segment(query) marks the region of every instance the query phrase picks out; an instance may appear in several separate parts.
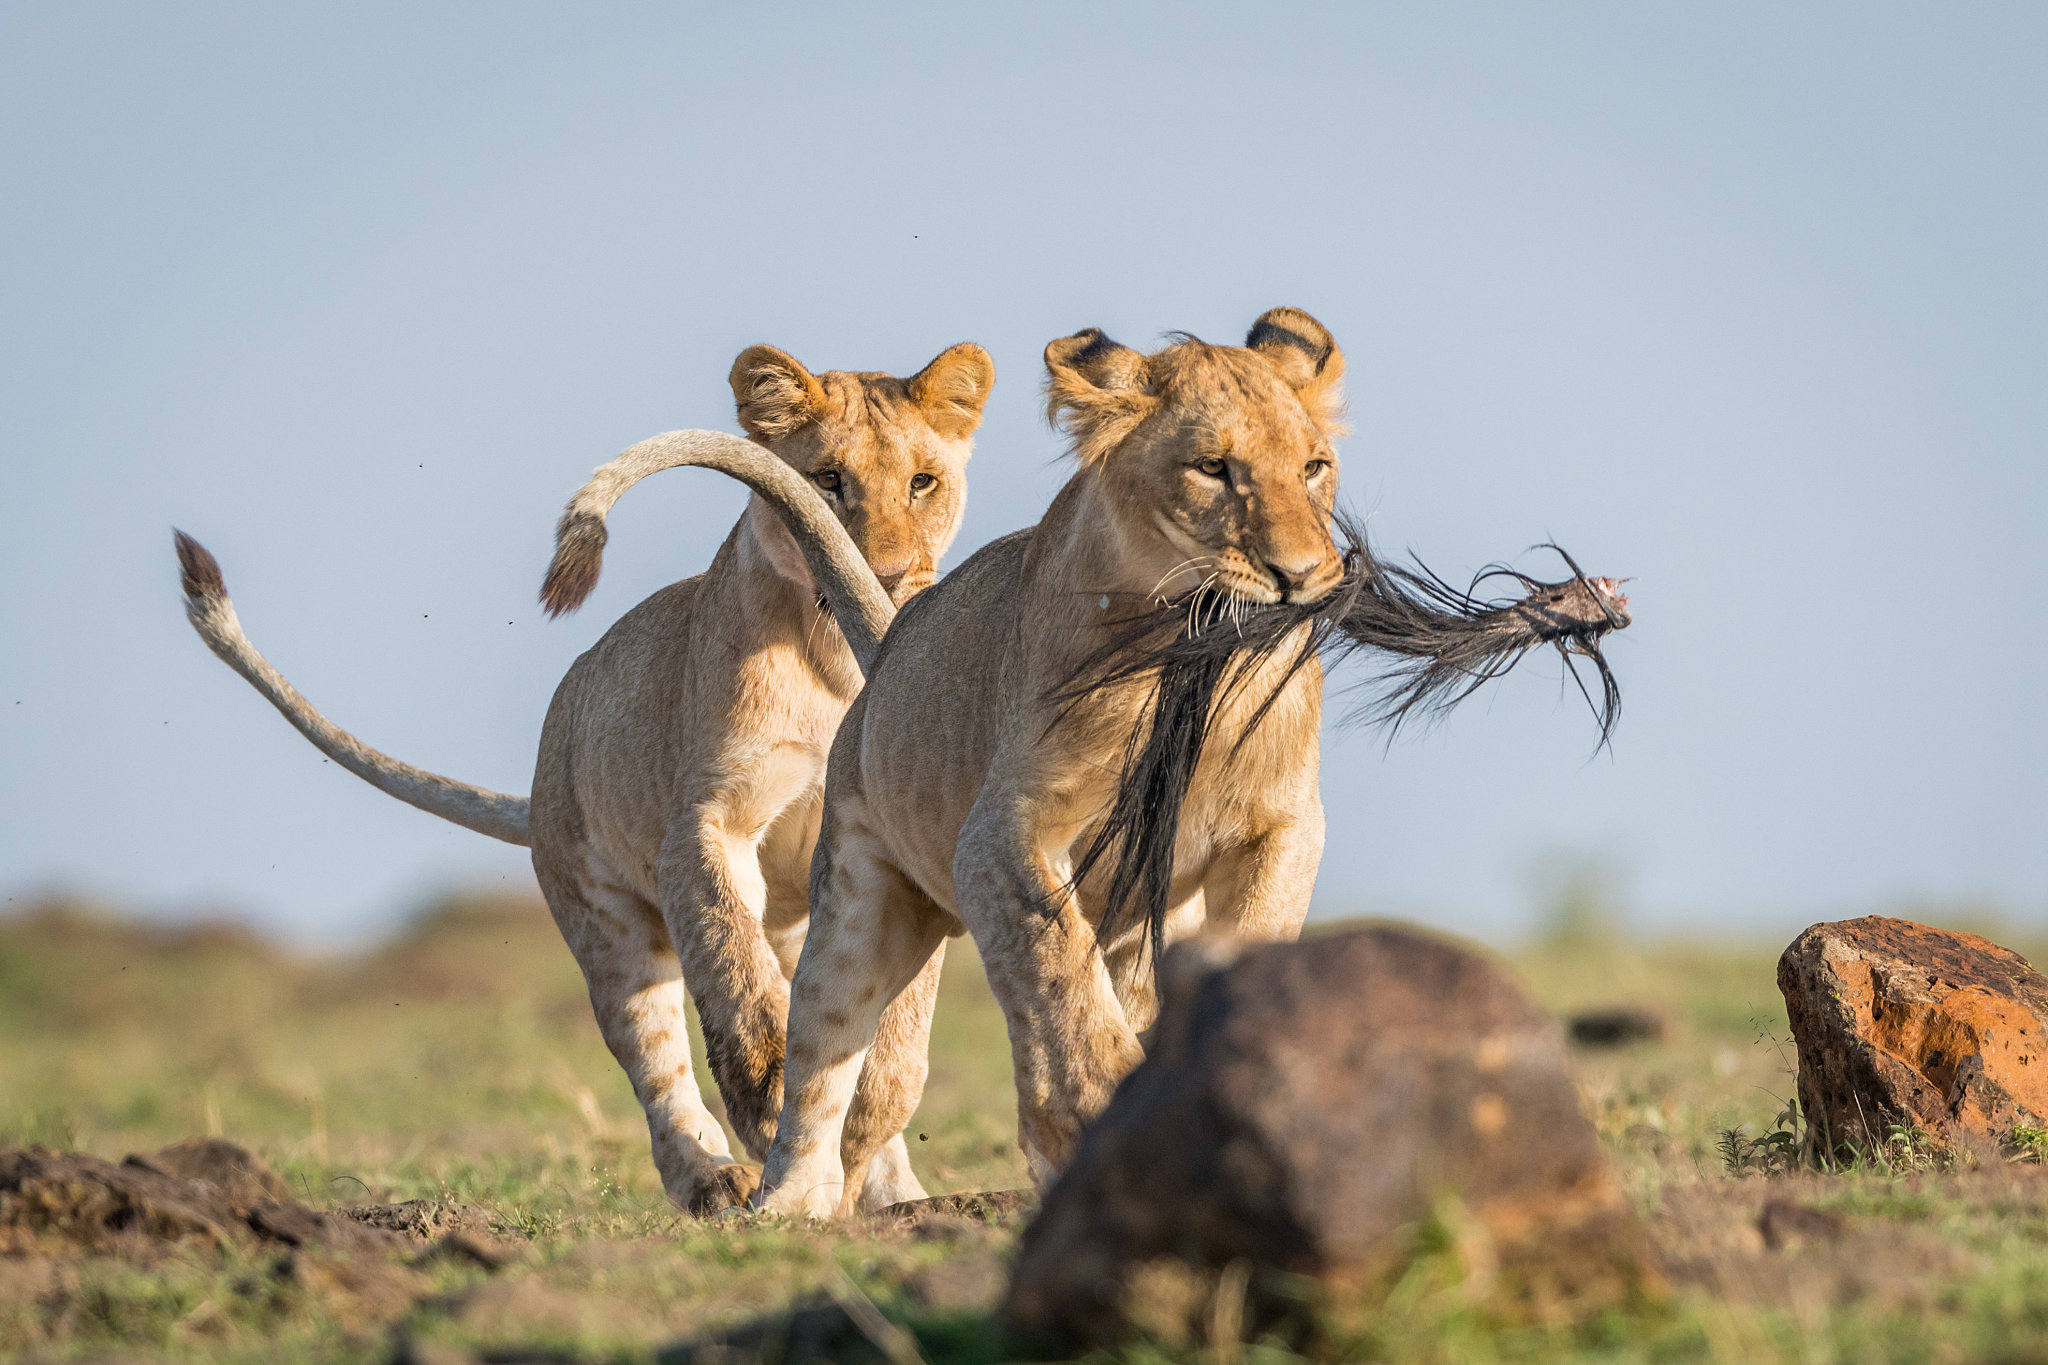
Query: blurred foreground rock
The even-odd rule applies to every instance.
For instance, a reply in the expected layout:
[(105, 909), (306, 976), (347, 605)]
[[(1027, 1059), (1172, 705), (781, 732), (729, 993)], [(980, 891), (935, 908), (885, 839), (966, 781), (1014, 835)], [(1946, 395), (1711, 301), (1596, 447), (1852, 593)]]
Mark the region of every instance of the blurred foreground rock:
[(1880, 1154), (1898, 1129), (1924, 1135), (1953, 1150), (2009, 1144), (2017, 1127), (2039, 1127), (2048, 1111), (2048, 982), (2020, 956), (1983, 938), (1882, 916), (1814, 925), (1792, 942), (1779, 961), (1778, 975), (1799, 1057), (1798, 1092), (1807, 1127), (1807, 1156), (1815, 1160)]
[(1004, 1311), (1012, 1331), (1052, 1350), (1111, 1345), (1139, 1330), (1170, 1340), (1252, 1336), (1299, 1305), (1304, 1285), (1327, 1301), (1363, 1304), (1432, 1237), (1462, 1262), (1465, 1291), (1543, 1318), (1615, 1301), (1651, 1284), (1650, 1252), (1577, 1099), (1558, 1027), (1499, 966), (1472, 952), (1410, 931), (1379, 926), (1297, 943), (1240, 947), (1194, 942), (1174, 948), (1161, 968), (1164, 1004), (1150, 1054), (1118, 1090), (1026, 1232)]

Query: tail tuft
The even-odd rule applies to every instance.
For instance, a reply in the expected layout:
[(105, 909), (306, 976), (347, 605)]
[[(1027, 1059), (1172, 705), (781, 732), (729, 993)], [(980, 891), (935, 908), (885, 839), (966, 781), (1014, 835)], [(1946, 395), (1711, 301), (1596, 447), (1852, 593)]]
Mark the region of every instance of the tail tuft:
[(540, 591), (539, 600), (551, 617), (557, 617), (579, 607), (593, 591), (600, 576), (603, 553), (608, 537), (603, 518), (585, 511), (571, 510), (564, 515), (557, 529), (557, 548)]
[(181, 569), (181, 585), (188, 602), (195, 606), (220, 601), (227, 595), (222, 571), (216, 559), (204, 546), (182, 531), (174, 528), (174, 542)]

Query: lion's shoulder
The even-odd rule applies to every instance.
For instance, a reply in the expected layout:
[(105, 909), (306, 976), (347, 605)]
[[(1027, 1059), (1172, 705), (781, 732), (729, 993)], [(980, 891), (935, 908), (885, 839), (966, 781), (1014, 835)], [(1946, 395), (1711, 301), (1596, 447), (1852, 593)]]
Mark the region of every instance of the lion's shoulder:
[(963, 628), (992, 646), (1001, 638), (995, 631), (1006, 628), (1014, 617), (1016, 586), (1021, 578), (1026, 553), (1035, 528), (1028, 528), (999, 537), (974, 552), (968, 559), (904, 605), (884, 638), (878, 669), (886, 665), (892, 654), (906, 652), (911, 641), (920, 641), (933, 632), (948, 632), (947, 627)]

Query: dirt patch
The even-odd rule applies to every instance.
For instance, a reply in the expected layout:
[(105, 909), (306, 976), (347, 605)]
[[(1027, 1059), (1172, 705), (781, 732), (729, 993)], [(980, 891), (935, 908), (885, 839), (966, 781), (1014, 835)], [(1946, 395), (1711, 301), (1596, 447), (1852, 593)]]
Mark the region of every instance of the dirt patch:
[(871, 1216), (874, 1222), (910, 1228), (926, 1223), (961, 1220), (998, 1226), (1022, 1220), (1035, 1210), (1038, 1200), (1034, 1189), (955, 1193), (898, 1203), (880, 1210)]
[(657, 1355), (658, 1365), (753, 1365), (757, 1362), (784, 1362), (791, 1365), (828, 1361), (831, 1365), (908, 1365), (919, 1358), (900, 1329), (863, 1321), (848, 1306), (828, 1300), (760, 1318), (743, 1325), (668, 1348)]
[(241, 1217), (260, 1204), (293, 1202), (293, 1193), (285, 1181), (246, 1150), (221, 1138), (192, 1138), (147, 1155), (129, 1155), (122, 1164), (170, 1179), (188, 1182), (206, 1197), (221, 1202)]
[[(1976, 1258), (1923, 1219), (1842, 1212), (1843, 1185), (1825, 1178), (1789, 1177), (1769, 1180), (1723, 1181), (1668, 1188), (1648, 1221), (1672, 1284), (1700, 1290), (1719, 1300), (1749, 1306), (1811, 1312), (1858, 1303), (1881, 1309), (1916, 1309), (1945, 1284), (1975, 1268)], [(1997, 1194), (1984, 1181), (1950, 1177), (1941, 1192), (1903, 1189), (1896, 1197), (1908, 1205), (1924, 1199), (1930, 1206), (1944, 1199), (1988, 1200)]]
[(315, 1210), (293, 1200), (285, 1182), (250, 1152), (222, 1139), (193, 1139), (116, 1164), (87, 1154), (32, 1147), (0, 1151), (0, 1310), (33, 1308), (50, 1321), (61, 1320), (78, 1292), (80, 1269), (109, 1261), (157, 1267), (178, 1256), (224, 1254), (257, 1259), (266, 1269), (237, 1288), (238, 1295), (285, 1310), (308, 1306), (353, 1331), (401, 1318), (433, 1290), (418, 1268), (446, 1258), (494, 1271), (520, 1258), (520, 1250), (493, 1238), (484, 1215), (463, 1205), (419, 1201), (332, 1211)]
[(39, 1146), (0, 1153), (0, 1253), (18, 1255), (124, 1251), (141, 1252), (163, 1244), (197, 1240), (215, 1248), (227, 1244), (241, 1220), (233, 1207), (201, 1186), (142, 1166), (116, 1165), (85, 1154), (61, 1154)]
[(339, 1215), (367, 1225), (424, 1241), (430, 1241), (458, 1231), (484, 1233), (493, 1231), (488, 1217), (480, 1210), (454, 1202), (416, 1199), (386, 1204), (355, 1206), (338, 1210)]

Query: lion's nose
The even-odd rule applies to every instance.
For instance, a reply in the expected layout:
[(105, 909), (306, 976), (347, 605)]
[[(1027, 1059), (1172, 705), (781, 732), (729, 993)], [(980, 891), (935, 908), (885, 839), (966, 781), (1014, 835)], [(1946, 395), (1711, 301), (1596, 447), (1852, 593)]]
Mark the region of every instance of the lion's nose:
[(1268, 560), (1265, 566), (1285, 592), (1299, 590), (1315, 572), (1320, 563), (1320, 559), (1309, 559), (1293, 563)]
[(912, 566), (908, 559), (890, 561), (871, 565), (876, 577), (886, 592), (893, 592), (909, 572)]

